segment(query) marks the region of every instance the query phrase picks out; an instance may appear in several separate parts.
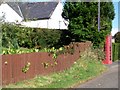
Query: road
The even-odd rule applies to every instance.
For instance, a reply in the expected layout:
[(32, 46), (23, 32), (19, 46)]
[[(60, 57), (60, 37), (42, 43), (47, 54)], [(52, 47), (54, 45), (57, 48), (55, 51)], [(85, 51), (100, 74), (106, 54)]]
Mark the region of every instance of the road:
[(80, 85), (76, 88), (118, 88), (119, 87), (118, 84), (118, 80), (120, 80), (120, 75), (118, 75), (118, 72), (120, 72), (120, 69), (117, 68), (120, 68), (119, 63), (120, 65), (120, 62), (116, 62), (110, 65), (105, 65), (108, 67), (108, 71), (104, 73), (100, 76), (83, 84)]

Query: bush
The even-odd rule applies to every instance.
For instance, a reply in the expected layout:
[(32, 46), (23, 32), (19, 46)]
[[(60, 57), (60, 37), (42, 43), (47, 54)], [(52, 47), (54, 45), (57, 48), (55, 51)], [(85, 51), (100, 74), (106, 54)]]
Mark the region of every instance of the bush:
[[(81, 58), (83, 58), (85, 60), (96, 60), (101, 61), (105, 59), (105, 54), (103, 49), (98, 48), (94, 49), (96, 48), (91, 48), (87, 49), (84, 53), (83, 51)], [(84, 57), (84, 55), (85, 55), (85, 56)]]
[(71, 32), (68, 30), (62, 30), (61, 36), (59, 41), (59, 45), (63, 46), (64, 45), (69, 45), (71, 42), (73, 37), (72, 36)]
[(2, 28), (2, 32), (3, 36), (2, 41), (2, 46), (8, 48), (17, 48), (21, 47), (28, 48), (36, 48), (51, 47), (55, 46), (59, 41), (61, 35), (61, 31), (57, 30), (44, 29), (38, 28), (32, 28), (24, 27), (20, 27), (17, 25), (15, 25), (6, 23), (4, 24), (3, 24), (1, 28)]
[(116, 33), (118, 34), (115, 34), (114, 39), (115, 37), (115, 42), (118, 43), (120, 43), (120, 32)]
[(112, 43), (112, 59), (113, 61), (120, 60), (120, 43)]

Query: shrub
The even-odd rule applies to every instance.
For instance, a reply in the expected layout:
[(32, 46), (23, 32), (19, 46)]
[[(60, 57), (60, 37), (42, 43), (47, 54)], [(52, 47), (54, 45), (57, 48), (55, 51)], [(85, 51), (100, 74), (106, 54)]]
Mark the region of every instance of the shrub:
[(59, 41), (61, 35), (61, 31), (57, 30), (43, 29), (39, 28), (35, 28), (21, 27), (20, 26), (6, 23), (4, 24), (3, 24), (1, 28), (2, 28), (2, 32), (3, 36), (2, 41), (2, 46), (8, 48), (17, 48), (21, 47), (28, 48), (36, 48), (51, 47), (55, 46)]
[(112, 59), (113, 61), (120, 60), (120, 43), (112, 43)]
[(69, 45), (72, 40), (73, 37), (72, 36), (71, 32), (68, 30), (62, 30), (61, 37), (60, 38), (59, 45)]
[[(81, 59), (88, 60), (99, 60), (100, 61), (105, 59), (105, 54), (103, 49), (98, 48), (94, 49), (96, 48), (90, 48), (88, 49), (84, 52), (80, 55), (82, 55), (81, 58)], [(85, 55), (85, 56), (84, 57), (84, 55)]]

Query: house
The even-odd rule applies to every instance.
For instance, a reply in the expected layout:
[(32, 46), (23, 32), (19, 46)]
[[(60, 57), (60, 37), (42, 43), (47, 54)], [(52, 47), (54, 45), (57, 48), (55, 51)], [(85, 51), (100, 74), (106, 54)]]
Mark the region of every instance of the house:
[(17, 22), (15, 21), (21, 22), (23, 20), (19, 14), (15, 11), (14, 12), (13, 8), (12, 8), (7, 4), (9, 3), (2, 3), (0, 6), (0, 17), (6, 22)]
[(5, 22), (12, 22), (23, 25), (24, 26), (36, 28), (41, 28), (58, 29), (67, 29), (68, 23), (68, 21), (67, 21), (61, 16), (62, 12), (63, 6), (61, 2), (9, 2), (1, 4), (0, 9), (2, 13), (0, 15), (1, 17), (3, 13), (4, 14)]

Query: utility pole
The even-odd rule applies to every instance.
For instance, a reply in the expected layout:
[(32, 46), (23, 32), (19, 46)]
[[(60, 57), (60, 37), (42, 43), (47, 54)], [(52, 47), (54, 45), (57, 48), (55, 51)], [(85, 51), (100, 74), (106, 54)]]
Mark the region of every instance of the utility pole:
[(98, 0), (98, 33), (100, 30), (100, 0)]

